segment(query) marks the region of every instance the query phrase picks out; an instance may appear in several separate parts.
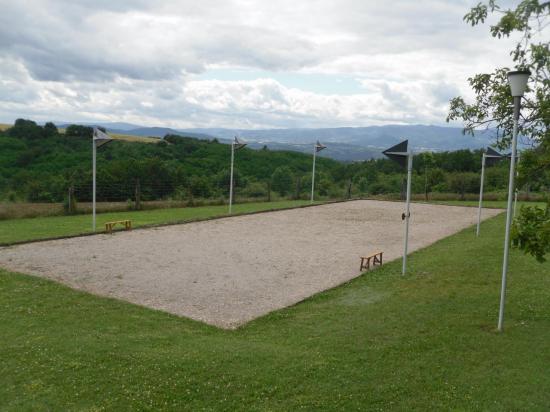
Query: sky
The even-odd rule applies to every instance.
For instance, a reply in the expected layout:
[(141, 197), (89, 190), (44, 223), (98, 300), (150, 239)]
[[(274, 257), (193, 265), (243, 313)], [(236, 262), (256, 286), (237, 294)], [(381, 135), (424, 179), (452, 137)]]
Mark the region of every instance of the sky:
[(460, 95), (472, 98), (466, 79), (476, 73), (492, 71), (497, 66), (511, 66), (511, 40), (492, 39), (487, 25), (473, 28), (463, 21), (463, 16), (478, 0), (313, 0), (307, 1), (285, 0), (132, 0), (0, 0), (0, 122), (9, 123), (21, 117), (38, 121), (127, 122), (142, 125), (182, 128), (219, 127), (252, 129), (269, 128), (364, 126), (391, 124), (425, 124), (444, 125), (450, 98)]

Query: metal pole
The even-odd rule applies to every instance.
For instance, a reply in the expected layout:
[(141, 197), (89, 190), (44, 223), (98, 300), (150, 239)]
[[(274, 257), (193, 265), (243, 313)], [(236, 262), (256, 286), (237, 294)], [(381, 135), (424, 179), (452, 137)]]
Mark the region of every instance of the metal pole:
[(316, 157), (316, 145), (314, 145), (313, 152), (313, 163), (312, 178), (311, 197), (311, 203), (315, 202), (314, 201), (314, 191), (315, 177)]
[(484, 187), (484, 176), (485, 174), (486, 156), (484, 152), (482, 155), (482, 168), (481, 173), (480, 192), (479, 196), (478, 217), (476, 233), (476, 236), (479, 236), (482, 210), (483, 193)]
[(410, 208), (411, 188), (412, 174), (413, 156), (412, 152), (409, 152), (407, 158), (408, 162), (407, 169), (407, 187), (406, 202), (405, 225), (405, 232), (404, 249), (403, 260), (402, 275), (405, 275), (406, 271), (406, 267), (408, 250), (409, 225), (410, 215)]
[[(519, 188), (516, 187), (515, 189), (515, 193), (513, 211), (513, 219), (515, 219), (517, 206), (517, 202), (518, 198)], [(519, 176), (519, 169), (517, 169), (516, 172), (516, 180)], [(518, 156), (517, 159), (517, 166), (519, 166), (520, 158), (520, 156)]]
[(513, 210), (513, 219), (515, 219), (516, 213), (517, 204), (518, 194), (518, 190), (516, 190), (515, 193), (514, 203)]
[(510, 229), (512, 217), (512, 206), (514, 186), (515, 170), (515, 164), (517, 145), (517, 139), (519, 115), (520, 109), (521, 97), (517, 96), (514, 96), (514, 109), (513, 130), (512, 149), (509, 178), (509, 185), (507, 207), (506, 226), (505, 235), (504, 254), (502, 274), (501, 292), (499, 313), (498, 330), (502, 332), (503, 326), (505, 301), (506, 293), (506, 286), (509, 258), (510, 234)]
[(232, 212), (233, 192), (233, 181), (234, 161), (234, 151), (235, 145), (233, 142), (231, 145), (231, 158), (230, 179), (230, 185), (229, 206), (229, 214), (233, 213)]
[(95, 139), (92, 138), (93, 152), (93, 192), (92, 196), (93, 198), (92, 213), (93, 217), (92, 218), (92, 222), (93, 232), (97, 231), (96, 230), (96, 143)]

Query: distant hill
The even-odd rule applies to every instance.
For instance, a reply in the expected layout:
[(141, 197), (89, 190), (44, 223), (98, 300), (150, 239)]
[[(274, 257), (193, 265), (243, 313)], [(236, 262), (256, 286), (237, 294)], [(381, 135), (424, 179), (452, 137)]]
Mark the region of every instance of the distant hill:
[(188, 129), (184, 131), (206, 134), (229, 139), (237, 133), (245, 139), (257, 142), (273, 142), (291, 144), (310, 144), (320, 139), (325, 143), (341, 143), (353, 146), (359, 146), (373, 149), (384, 149), (405, 139), (409, 139), (414, 149), (421, 151), (442, 151), (464, 149), (468, 148), (475, 149), (483, 147), (490, 143), (493, 136), (493, 132), (479, 133), (474, 137), (462, 135), (462, 128), (419, 125), (389, 125), (385, 126), (355, 127), (313, 129), (281, 129), (259, 130), (205, 129)]
[[(414, 151), (431, 151), (438, 152), (465, 149), (478, 149), (490, 145), (494, 139), (494, 133), (490, 131), (477, 133), (474, 137), (463, 135), (461, 128), (424, 125), (397, 125), (311, 129), (271, 129), (261, 130), (209, 128), (176, 129), (164, 127), (144, 127), (127, 123), (100, 123), (99, 126), (103, 126), (111, 133), (139, 136), (147, 136), (161, 138), (169, 134), (195, 138), (205, 140), (216, 138), (221, 142), (227, 142), (237, 135), (248, 142), (251, 148), (258, 149), (266, 146), (271, 150), (290, 150), (299, 152), (308, 153), (312, 150), (311, 145), (318, 139), (329, 147), (319, 155), (342, 161), (357, 161), (380, 157), (383, 150), (405, 139), (409, 140)], [(67, 126), (67, 123), (58, 123), (59, 127)]]

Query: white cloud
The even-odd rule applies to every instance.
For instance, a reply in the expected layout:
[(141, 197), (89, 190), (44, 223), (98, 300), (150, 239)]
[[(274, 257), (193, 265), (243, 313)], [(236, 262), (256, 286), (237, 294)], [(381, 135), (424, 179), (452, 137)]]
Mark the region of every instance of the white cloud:
[[(33, 0), (22, 2), (0, 0), (0, 110), (3, 122), (24, 116), (38, 119), (124, 121), (168, 126), (303, 127), (397, 123), (444, 123), (448, 99), (457, 94), (470, 94), (465, 78), (477, 72), (491, 70), (495, 65), (509, 62), (510, 41), (490, 39), (487, 27), (470, 28), (461, 19), (473, 2), (453, 0), (395, 0), (391, 2), (348, 0), (319, 0), (315, 2), (234, 0), (133, 1)], [(247, 68), (288, 75), (308, 73), (355, 77), (362, 86), (354, 93), (324, 94), (316, 90), (292, 87), (268, 78), (242, 81), (198, 80), (193, 76), (212, 68)]]

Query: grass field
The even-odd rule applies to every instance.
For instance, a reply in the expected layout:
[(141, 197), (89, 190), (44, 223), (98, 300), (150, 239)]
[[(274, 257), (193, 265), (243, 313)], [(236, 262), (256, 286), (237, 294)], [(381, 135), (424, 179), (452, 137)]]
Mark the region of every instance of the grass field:
[(150, 143), (157, 143), (161, 140), (160, 138), (143, 136), (128, 135), (126, 134), (109, 133), (109, 136), (116, 140), (128, 141), (129, 142)]
[[(433, 204), (437, 204), (457, 206), (461, 206), (478, 207), (478, 201), (471, 201), (467, 200), (463, 201), (457, 200), (446, 200), (444, 201), (430, 201), (429, 203)], [(507, 209), (507, 201), (483, 201), (483, 208), (498, 208)], [(546, 204), (543, 202), (534, 202), (518, 201), (517, 204), (518, 208), (524, 205), (527, 206), (543, 206)], [(424, 203), (423, 201), (419, 203)]]
[(542, 265), (514, 250), (512, 254), (504, 334), (496, 334), (504, 215), (483, 223), (483, 236), (476, 240), (469, 229), (411, 255), (409, 276), (401, 277), (399, 260), (337, 288), (320, 294), (300, 304), (265, 316), (236, 331), (227, 331), (111, 299), (100, 298), (31, 276), (0, 272), (0, 321), (3, 329), (0, 344), (0, 401), (2, 410), (284, 410), (531, 410), (548, 410), (550, 398), (550, 263)]
[[(17, 242), (89, 233), (92, 232), (92, 221), (91, 215), (76, 215), (74, 216), (57, 216), (4, 220), (0, 220), (0, 244), (7, 244)], [(158, 209), (154, 210), (105, 213), (97, 214), (97, 231), (103, 231), (105, 222), (126, 219), (132, 220), (133, 227), (148, 225), (182, 222), (227, 215), (228, 209), (226, 205), (216, 206)], [(233, 205), (233, 214), (248, 213), (267, 210), (288, 208), (307, 205), (310, 201), (281, 201), (277, 202), (246, 203)]]

